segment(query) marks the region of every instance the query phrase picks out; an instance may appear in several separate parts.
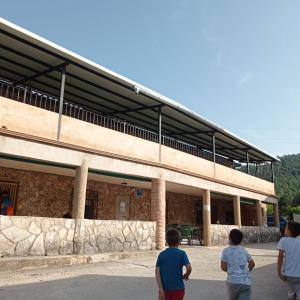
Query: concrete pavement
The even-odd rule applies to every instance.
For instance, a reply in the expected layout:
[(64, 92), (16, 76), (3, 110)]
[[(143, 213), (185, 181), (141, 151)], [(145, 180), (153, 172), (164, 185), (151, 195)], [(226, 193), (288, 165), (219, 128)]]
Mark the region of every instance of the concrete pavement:
[[(54, 299), (71, 300), (157, 300), (157, 294), (154, 275), (155, 258), (151, 257), (145, 258), (138, 258), (94, 264), (66, 266), (59, 268), (47, 268), (18, 271), (8, 271), (0, 273), (0, 300), (6, 300), (50, 300)], [(190, 280), (186, 285), (186, 300), (209, 299), (227, 299), (227, 293), (224, 281), (227, 275), (220, 271), (220, 258), (222, 247), (203, 248), (198, 246), (186, 249), (193, 266), (193, 272)], [(272, 244), (248, 245), (249, 251), (256, 263), (256, 267), (253, 273), (253, 300), (282, 300), (287, 298), (285, 285), (276, 277), (276, 245)]]

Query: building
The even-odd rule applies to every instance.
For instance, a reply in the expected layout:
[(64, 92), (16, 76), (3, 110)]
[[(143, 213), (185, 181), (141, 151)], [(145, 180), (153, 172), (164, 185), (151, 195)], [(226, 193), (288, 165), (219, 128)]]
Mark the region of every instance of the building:
[[(166, 224), (189, 225), (200, 229), (203, 244), (208, 245), (227, 242), (226, 234), (232, 226), (241, 226), (245, 232), (254, 232), (257, 240), (273, 239), (278, 232), (277, 228), (267, 228), (263, 226), (266, 215), (265, 208), (267, 204), (274, 206), (275, 224), (278, 228), (278, 200), (275, 195), (273, 177), (268, 181), (257, 177), (249, 167), (259, 164), (269, 164), (270, 168), (279, 160), (176, 102), (38, 36), (5, 20), (0, 18), (0, 191), (7, 191), (13, 201), (13, 217), (1, 216), (2, 223), (0, 233), (6, 237), (10, 236), (17, 247), (29, 249), (38, 243), (52, 244), (47, 253), (65, 253), (60, 250), (62, 233), (55, 232), (62, 222), (74, 222), (75, 235), (68, 240), (75, 242), (78, 224), (109, 225), (110, 244), (115, 229), (129, 224), (124, 238), (118, 238), (119, 247), (110, 246), (111, 251), (152, 247), (163, 248)], [(102, 243), (102, 238), (97, 235), (89, 236), (88, 248), (90, 252), (99, 250), (98, 243)], [(54, 227), (41, 229), (35, 222), (45, 222), (46, 218)], [(27, 238), (19, 239), (15, 228), (21, 229)], [(143, 247), (137, 247), (136, 237), (144, 242)], [(67, 214), (72, 214), (72, 220), (60, 219)], [(247, 173), (239, 171), (241, 164), (247, 167)], [(30, 231), (29, 226), (36, 228)]]

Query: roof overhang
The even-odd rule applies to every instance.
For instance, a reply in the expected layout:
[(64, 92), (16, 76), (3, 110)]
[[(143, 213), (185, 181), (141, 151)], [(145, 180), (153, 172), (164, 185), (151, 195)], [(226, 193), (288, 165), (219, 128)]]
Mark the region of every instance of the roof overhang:
[(58, 95), (60, 86), (61, 67), (67, 65), (66, 75), (65, 100), (72, 102), (133, 123), (153, 131), (157, 131), (157, 125), (158, 111), (162, 108), (163, 125), (162, 126), (163, 134), (168, 135), (203, 149), (211, 150), (212, 140), (212, 134), (215, 138), (216, 152), (220, 155), (242, 162), (246, 161), (247, 151), (251, 162), (260, 163), (268, 161), (273, 162), (279, 161), (278, 158), (260, 149), (182, 105), (173, 100), (159, 94), (152, 90), (72, 52), (18, 26), (0, 17), (0, 76), (18, 84), (26, 84), (34, 88), (53, 95)]

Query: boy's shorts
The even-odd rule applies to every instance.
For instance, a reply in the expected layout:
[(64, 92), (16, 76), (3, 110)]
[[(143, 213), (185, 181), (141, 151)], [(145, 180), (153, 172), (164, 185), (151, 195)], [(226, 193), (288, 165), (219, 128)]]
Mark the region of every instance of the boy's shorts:
[(185, 290), (183, 289), (181, 290), (166, 290), (164, 291), (165, 299), (166, 300), (183, 300), (185, 292)]
[(300, 277), (294, 277), (286, 276), (287, 281), (286, 281), (288, 288), (288, 295), (289, 299), (300, 300)]
[(251, 298), (251, 285), (238, 284), (228, 283), (227, 281), (227, 287), (229, 296), (229, 300), (250, 300)]

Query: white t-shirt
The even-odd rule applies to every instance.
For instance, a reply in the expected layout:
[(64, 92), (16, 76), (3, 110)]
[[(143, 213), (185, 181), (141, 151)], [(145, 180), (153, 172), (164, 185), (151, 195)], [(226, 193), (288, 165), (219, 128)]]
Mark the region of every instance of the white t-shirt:
[(228, 272), (227, 282), (235, 284), (251, 285), (251, 281), (250, 274), (248, 266), (248, 262), (252, 260), (252, 259), (248, 252), (241, 246), (235, 246), (226, 247), (223, 251), (221, 260), (227, 263), (227, 274)]
[(284, 237), (282, 238), (281, 238), (278, 244), (278, 248), (279, 250), (283, 250), (285, 252), (285, 256), (283, 265), (282, 270), (283, 275), (287, 276), (296, 277), (300, 277), (300, 239), (296, 238), (288, 237)]

